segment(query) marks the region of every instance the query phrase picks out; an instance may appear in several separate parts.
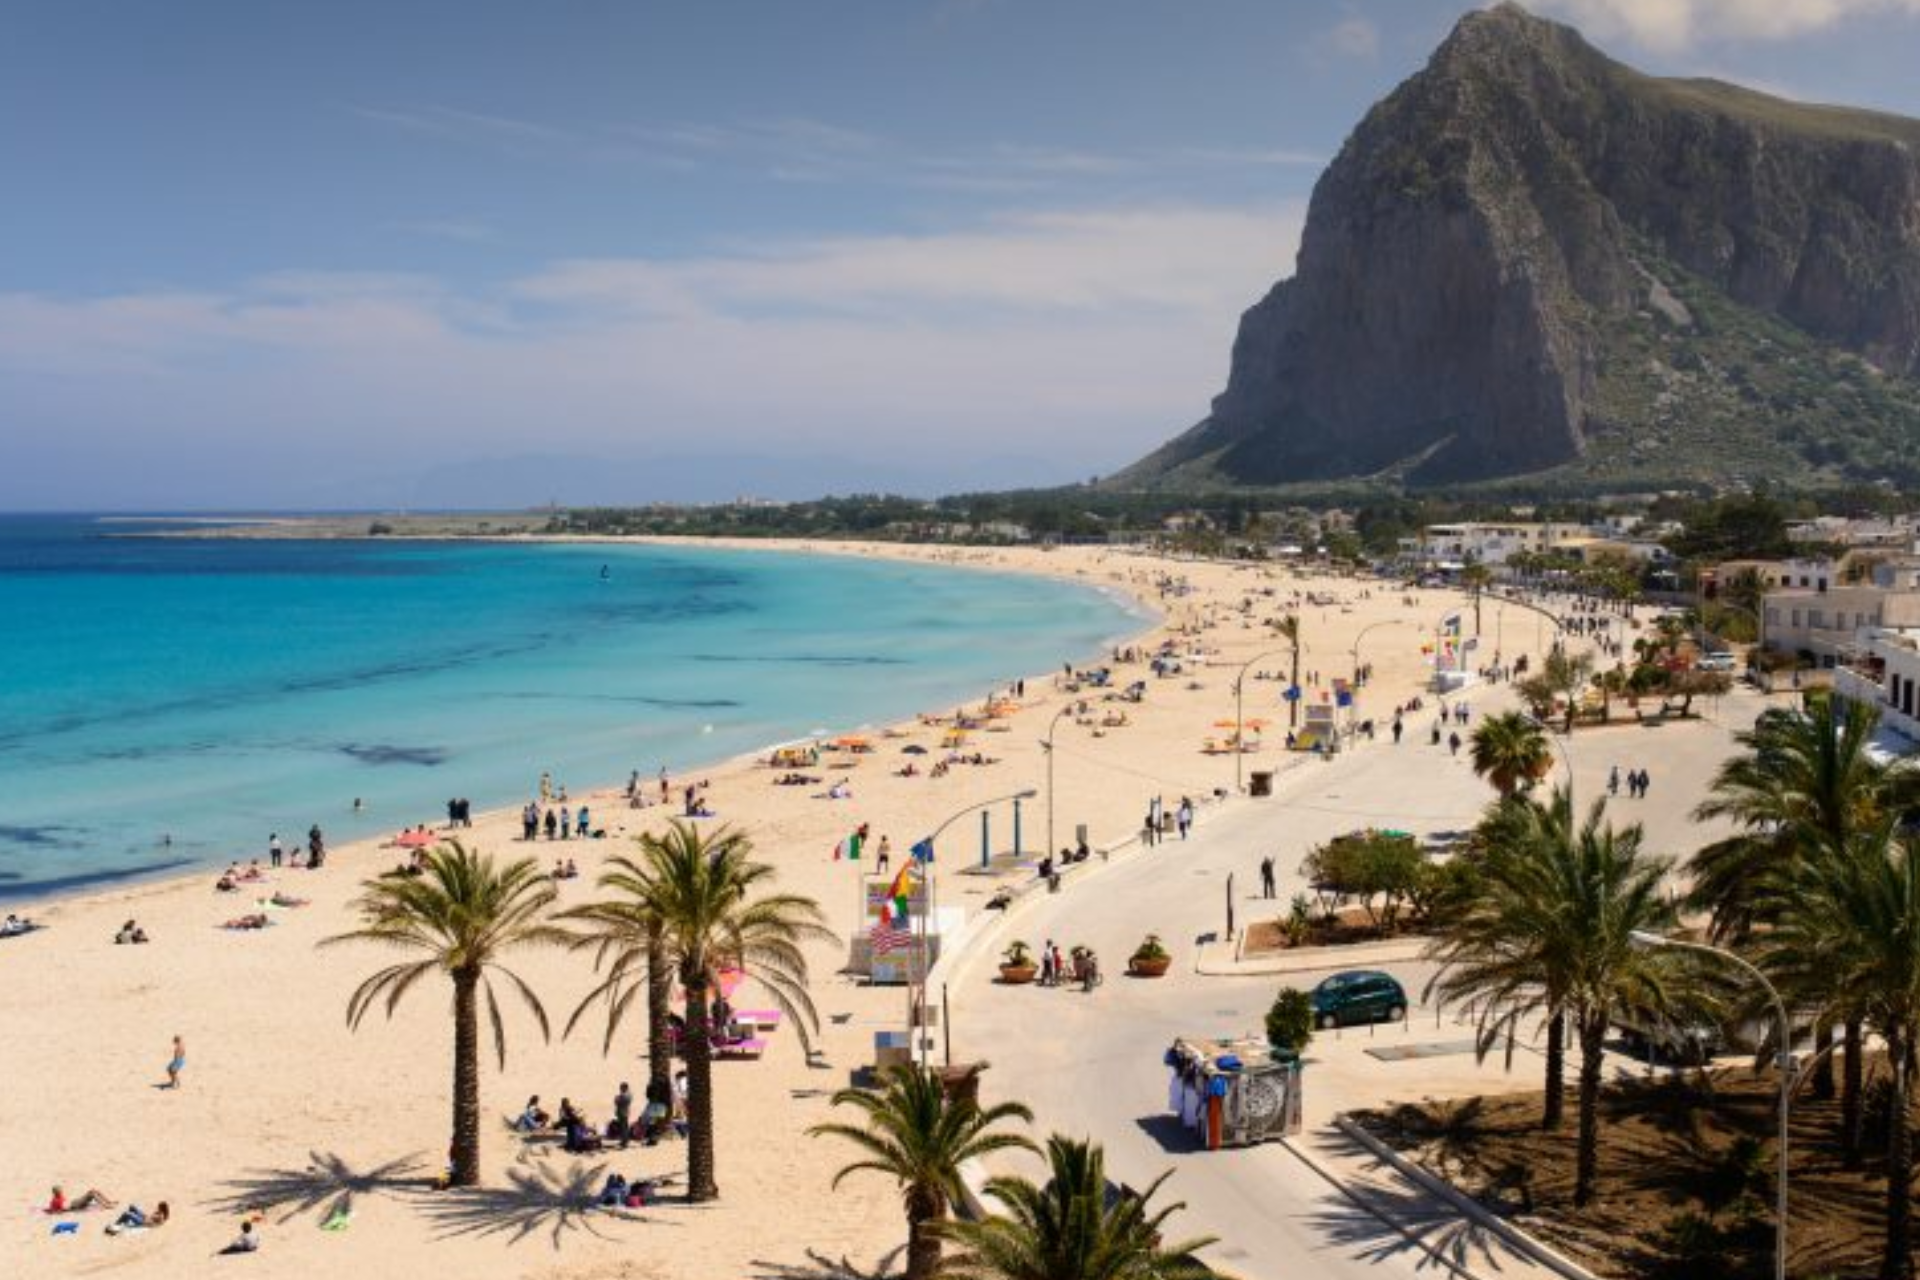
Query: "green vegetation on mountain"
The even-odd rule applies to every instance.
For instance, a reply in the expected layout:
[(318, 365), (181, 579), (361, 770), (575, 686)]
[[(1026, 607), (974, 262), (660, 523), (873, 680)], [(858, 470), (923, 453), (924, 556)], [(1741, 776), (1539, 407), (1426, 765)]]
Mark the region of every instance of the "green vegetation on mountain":
[(1798, 104), (1710, 80), (1657, 80), (1604, 57), (1572, 30), (1507, 5), (1467, 14), (1425, 67), (1370, 111), (1315, 187), (1296, 272), (1243, 316), (1227, 387), (1203, 422), (1107, 482), (1114, 489), (1321, 485), (1356, 480), (1376, 488), (1524, 482), (1536, 492), (1593, 492), (1608, 486), (1785, 482), (1801, 488), (1875, 479), (1911, 486), (1920, 472), (1920, 156), (1920, 122), (1872, 112)]

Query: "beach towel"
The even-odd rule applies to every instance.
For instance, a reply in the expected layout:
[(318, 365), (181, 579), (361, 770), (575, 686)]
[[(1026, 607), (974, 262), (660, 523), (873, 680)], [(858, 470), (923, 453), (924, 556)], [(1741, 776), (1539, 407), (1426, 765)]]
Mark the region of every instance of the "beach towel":
[(54, 1224), (50, 1233), (55, 1236), (66, 1235), (78, 1235), (80, 1224), (76, 1221), (66, 1221)]
[(332, 1232), (344, 1231), (351, 1223), (351, 1211), (343, 1206), (334, 1210), (325, 1221), (320, 1224), (320, 1230)]

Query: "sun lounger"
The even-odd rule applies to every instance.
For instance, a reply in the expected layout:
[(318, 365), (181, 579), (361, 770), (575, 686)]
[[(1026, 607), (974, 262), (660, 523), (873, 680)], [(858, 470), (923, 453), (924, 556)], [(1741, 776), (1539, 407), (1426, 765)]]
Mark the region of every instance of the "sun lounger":
[(716, 1044), (713, 1049), (714, 1056), (718, 1058), (732, 1058), (754, 1060), (759, 1058), (767, 1047), (767, 1041), (758, 1037)]
[(756, 1031), (773, 1031), (778, 1029), (782, 1019), (781, 1013), (777, 1010), (736, 1010), (732, 1016), (734, 1024), (744, 1028), (750, 1028)]

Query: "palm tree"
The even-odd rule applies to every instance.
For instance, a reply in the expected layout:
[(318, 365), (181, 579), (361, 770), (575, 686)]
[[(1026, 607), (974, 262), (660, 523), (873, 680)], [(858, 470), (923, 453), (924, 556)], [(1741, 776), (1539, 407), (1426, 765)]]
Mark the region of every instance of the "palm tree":
[(361, 983), (348, 1001), (347, 1022), (356, 1031), (369, 1010), (382, 1003), (389, 1018), (407, 993), (435, 971), (445, 973), (453, 984), (454, 1042), (452, 1185), (476, 1186), (480, 1178), (479, 1067), (478, 1003), (484, 994), (498, 1062), (504, 1067), (506, 1052), (505, 1030), (491, 977), (503, 976), (531, 1011), (545, 1038), (550, 1033), (544, 1007), (527, 983), (500, 962), (505, 953), (520, 947), (563, 944), (567, 935), (541, 918), (554, 897), (554, 888), (532, 859), (519, 859), (501, 868), (492, 858), (452, 841), (426, 854), (420, 875), (367, 880), (355, 905), (362, 927), (321, 941), (321, 946), (367, 941), (414, 954), (417, 958), (383, 968)]
[[(1298, 691), (1301, 650), (1301, 622), (1298, 613), (1288, 613), (1275, 624), (1276, 634), (1291, 646), (1291, 658), (1290, 691)], [(1297, 728), (1301, 697), (1296, 695), (1289, 698), (1289, 728)]]
[(688, 1074), (688, 1199), (697, 1203), (718, 1198), (714, 1156), (710, 998), (721, 970), (729, 967), (757, 980), (795, 1026), (805, 1048), (819, 1020), (807, 991), (808, 967), (802, 944), (835, 941), (815, 900), (794, 894), (758, 894), (776, 874), (772, 866), (752, 860), (752, 845), (744, 834), (724, 826), (705, 834), (688, 822), (672, 821), (663, 835), (640, 838), (641, 860), (633, 865), (635, 901), (659, 923), (665, 968), (677, 977), (685, 997), (682, 1045)]
[(1522, 786), (1529, 786), (1549, 770), (1552, 762), (1551, 749), (1538, 722), (1523, 713), (1514, 711), (1483, 718), (1471, 735), (1471, 762), (1476, 774), (1487, 779), (1503, 798), (1513, 796)]
[(1494, 577), (1489, 567), (1476, 561), (1464, 566), (1458, 576), (1460, 585), (1470, 592), (1475, 616), (1475, 637), (1480, 636), (1482, 631), (1482, 599), (1485, 590)]
[(986, 1184), (985, 1193), (1004, 1207), (1005, 1213), (977, 1221), (944, 1223), (941, 1233), (957, 1242), (964, 1251), (947, 1262), (941, 1274), (963, 1280), (1198, 1280), (1213, 1273), (1193, 1255), (1214, 1242), (1212, 1238), (1195, 1238), (1167, 1248), (1162, 1242), (1162, 1226), (1184, 1203), (1150, 1211), (1149, 1203), (1169, 1174), (1156, 1178), (1142, 1194), (1110, 1197), (1101, 1147), (1055, 1134), (1048, 1138), (1046, 1152), (1051, 1177), (1044, 1187), (1018, 1177), (995, 1177)]
[(582, 999), (564, 1029), (568, 1035), (590, 1007), (601, 1002), (607, 1011), (602, 1053), (610, 1050), (614, 1036), (642, 992), (646, 1003), (649, 1082), (646, 1096), (650, 1102), (670, 1098), (672, 1054), (670, 1010), (673, 975), (666, 955), (664, 931), (659, 919), (648, 907), (647, 870), (627, 857), (612, 857), (598, 879), (598, 886), (619, 896), (562, 911), (556, 918), (586, 925), (572, 943), (577, 949), (592, 949), (596, 974), (604, 971), (603, 980)]
[[(1580, 1053), (1575, 1201), (1583, 1207), (1593, 1197), (1597, 1177), (1598, 1101), (1606, 1031), (1615, 1010), (1630, 1007), (1664, 1015), (1679, 995), (1679, 965), (1672, 954), (1635, 947), (1633, 932), (1661, 930), (1675, 915), (1660, 888), (1666, 866), (1643, 852), (1639, 825), (1618, 829), (1604, 821), (1604, 801), (1595, 804), (1577, 832), (1571, 830), (1571, 799), (1558, 789), (1550, 806), (1528, 805), (1494, 821), (1506, 827), (1484, 859), (1480, 897), (1439, 941), (1433, 953), (1444, 965), (1431, 986), (1450, 997), (1482, 1001), (1479, 1036), (1482, 1053), (1503, 1034), (1510, 1037), (1521, 1017), (1543, 1012), (1549, 1025), (1549, 1091), (1560, 1073), (1552, 1037), (1563, 1016), (1571, 1021)], [(1551, 1092), (1544, 1128), (1558, 1120)]]
[(1012, 1119), (1031, 1123), (1032, 1113), (1022, 1104), (1007, 1102), (983, 1109), (972, 1100), (950, 1098), (939, 1076), (909, 1063), (888, 1071), (883, 1093), (848, 1088), (835, 1094), (833, 1105), (853, 1107), (865, 1113), (865, 1124), (823, 1123), (809, 1129), (812, 1136), (834, 1136), (853, 1143), (865, 1154), (836, 1173), (834, 1185), (855, 1171), (871, 1171), (893, 1178), (902, 1190), (908, 1225), (907, 1280), (933, 1280), (940, 1268), (942, 1242), (935, 1226), (947, 1218), (951, 1204), (962, 1196), (959, 1169), (964, 1162), (1009, 1149), (1038, 1150), (1025, 1135), (996, 1131), (994, 1127)]
[(1531, 865), (1550, 856), (1542, 847), (1568, 848), (1576, 837), (1570, 789), (1556, 788), (1546, 803), (1516, 796), (1493, 805), (1476, 833), (1472, 869), (1474, 887), (1461, 910), (1452, 914), (1427, 953), (1442, 966), (1427, 986), (1428, 998), (1438, 993), (1444, 1001), (1469, 1004), (1476, 1009), (1476, 1051), (1481, 1059), (1504, 1041), (1510, 1061), (1520, 1023), (1537, 1015), (1543, 1020), (1546, 1034), (1541, 1129), (1557, 1130), (1563, 1121), (1565, 1092), (1565, 1005), (1568, 976), (1563, 933), (1552, 917), (1553, 903), (1532, 893)]
[(1886, 1153), (1887, 1201), (1881, 1280), (1912, 1280), (1912, 1152), (1909, 1116), (1916, 1051), (1920, 1046), (1920, 840), (1895, 838), (1891, 821), (1801, 870), (1791, 886), (1776, 881), (1779, 901), (1772, 928), (1759, 936), (1761, 962), (1798, 994), (1824, 993), (1830, 1001), (1850, 992), (1847, 1012), (1861, 1015), (1884, 1039), (1892, 1089)]
[[(1847, 846), (1862, 832), (1913, 807), (1920, 792), (1920, 772), (1908, 764), (1882, 765), (1868, 754), (1878, 715), (1870, 705), (1817, 696), (1802, 710), (1769, 709), (1735, 740), (1745, 751), (1723, 763), (1712, 785), (1712, 795), (1695, 810), (1697, 819), (1731, 819), (1741, 828), (1735, 836), (1701, 847), (1690, 860), (1692, 906), (1709, 912), (1715, 936), (1737, 944), (1752, 937), (1781, 899), (1778, 889), (1794, 882), (1808, 866)], [(1863, 1046), (1860, 1017), (1847, 1014), (1843, 999), (1828, 1006), (1843, 1024), (1844, 1052), (1841, 1117), (1843, 1151), (1850, 1163), (1858, 1162), (1863, 1144)], [(1830, 1055), (1822, 1056), (1817, 1086), (1825, 1097), (1834, 1093)], [(1831, 1043), (1831, 1020), (1817, 1024), (1822, 1049)]]
[(1636, 946), (1633, 934), (1660, 931), (1672, 925), (1676, 912), (1660, 890), (1667, 866), (1644, 852), (1640, 824), (1617, 829), (1603, 821), (1604, 801), (1596, 804), (1571, 846), (1541, 846), (1550, 856), (1529, 867), (1527, 890), (1549, 909), (1558, 926), (1554, 949), (1563, 952), (1567, 965), (1565, 1005), (1577, 1033), (1580, 1055), (1575, 1203), (1584, 1207), (1597, 1188), (1598, 1100), (1606, 1032), (1614, 1010), (1631, 1008), (1662, 1016), (1675, 1005), (1684, 967), (1672, 952)]

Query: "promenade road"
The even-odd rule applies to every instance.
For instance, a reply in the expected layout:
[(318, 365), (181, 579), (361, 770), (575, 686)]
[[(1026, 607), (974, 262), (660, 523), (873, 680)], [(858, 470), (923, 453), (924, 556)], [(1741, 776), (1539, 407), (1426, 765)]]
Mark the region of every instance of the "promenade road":
[[(1299, 758), (1278, 778), (1275, 796), (1208, 808), (1191, 839), (1125, 853), (1056, 893), (1026, 897), (949, 975), (954, 1060), (989, 1059), (991, 1096), (1021, 1098), (1035, 1109), (1039, 1129), (1093, 1136), (1105, 1143), (1113, 1176), (1139, 1187), (1166, 1168), (1175, 1171), (1162, 1195), (1188, 1203), (1173, 1230), (1221, 1237), (1210, 1257), (1246, 1277), (1384, 1277), (1445, 1272), (1409, 1235), (1482, 1277), (1542, 1274), (1452, 1210), (1358, 1157), (1328, 1124), (1338, 1110), (1409, 1100), (1539, 1088), (1542, 1058), (1525, 1044), (1509, 1072), (1498, 1058), (1476, 1065), (1467, 1027), (1420, 999), (1435, 966), (1419, 960), (1379, 965), (1398, 976), (1417, 1005), (1403, 1024), (1320, 1033), (1307, 1057), (1306, 1132), (1293, 1142), (1334, 1163), (1351, 1195), (1337, 1189), (1285, 1144), (1216, 1152), (1198, 1151), (1166, 1111), (1165, 1046), (1178, 1035), (1256, 1034), (1276, 990), (1283, 984), (1311, 987), (1322, 975), (1207, 977), (1192, 968), (1200, 941), (1224, 934), (1229, 875), (1238, 923), (1278, 913), (1303, 885), (1297, 867), (1312, 846), (1344, 831), (1375, 824), (1424, 833), (1470, 828), (1492, 795), (1465, 759), (1427, 744), (1431, 712), (1414, 715), (1402, 745), (1383, 737), (1329, 762)], [(1646, 767), (1654, 778), (1649, 799), (1610, 801), (1611, 817), (1645, 822), (1651, 848), (1677, 857), (1716, 835), (1687, 816), (1739, 728), (1765, 705), (1757, 694), (1735, 693), (1710, 709), (1713, 719), (1646, 729), (1627, 724), (1554, 739), (1568, 754), (1581, 807), (1604, 794), (1609, 768)], [(995, 982), (997, 953), (1016, 936), (1032, 944), (1092, 945), (1108, 977), (1094, 993)], [(1167, 978), (1141, 981), (1123, 975), (1125, 958), (1147, 932), (1159, 933), (1177, 958)], [(1259, 901), (1258, 862), (1273, 854), (1280, 878), (1275, 902)], [(1466, 693), (1478, 713), (1512, 705), (1505, 689), (1480, 687)], [(1392, 1045), (1443, 1050), (1420, 1058), (1385, 1062), (1366, 1051)], [(947, 901), (973, 902), (963, 876), (946, 874), (940, 884)], [(1390, 1226), (1355, 1201), (1365, 1200), (1398, 1225)], [(1612, 1070), (1645, 1071), (1644, 1065), (1622, 1059)]]

